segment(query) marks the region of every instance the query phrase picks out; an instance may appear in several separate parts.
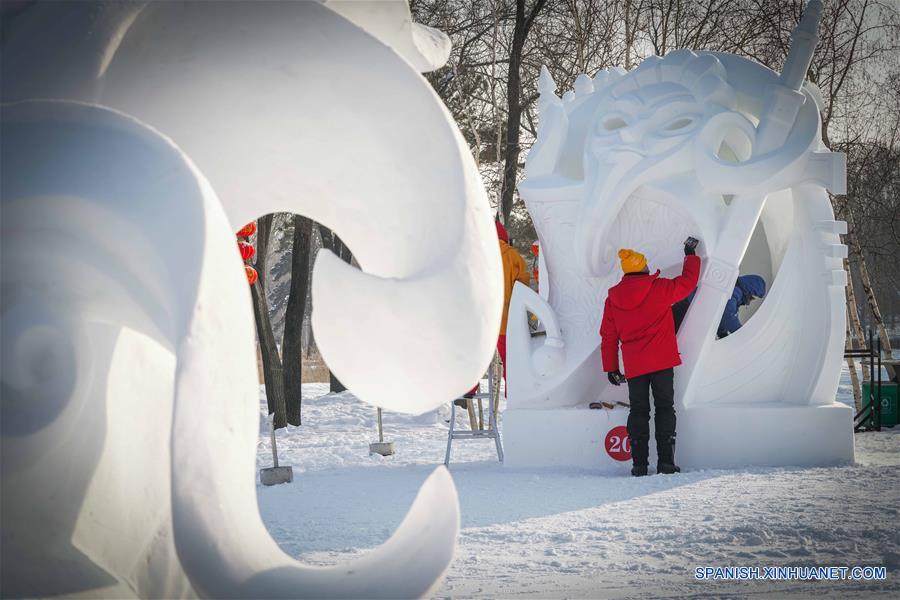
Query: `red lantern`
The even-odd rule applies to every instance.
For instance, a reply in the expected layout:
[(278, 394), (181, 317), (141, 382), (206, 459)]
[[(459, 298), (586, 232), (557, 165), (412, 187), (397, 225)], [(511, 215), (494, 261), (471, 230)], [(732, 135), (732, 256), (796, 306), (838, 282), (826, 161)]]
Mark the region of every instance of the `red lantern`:
[(539, 254), (539, 242), (535, 241), (531, 246), (531, 252), (534, 256), (538, 256)]
[(237, 232), (237, 237), (248, 237), (252, 235), (257, 231), (257, 227), (255, 221), (247, 224), (242, 229)]
[(240, 254), (243, 260), (246, 261), (250, 260), (255, 254), (255, 249), (253, 245), (247, 242), (243, 241), (238, 241), (238, 246)]
[(245, 271), (247, 279), (250, 285), (252, 285), (256, 282), (258, 278), (258, 274), (256, 270), (252, 267), (248, 265), (245, 265)]

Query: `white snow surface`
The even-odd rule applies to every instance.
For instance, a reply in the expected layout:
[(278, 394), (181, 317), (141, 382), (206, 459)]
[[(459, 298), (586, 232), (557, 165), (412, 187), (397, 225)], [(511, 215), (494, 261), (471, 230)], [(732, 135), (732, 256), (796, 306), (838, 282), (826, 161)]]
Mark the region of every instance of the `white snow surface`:
[[(836, 468), (757, 468), (741, 470), (697, 470), (673, 476), (607, 477), (577, 470), (511, 469), (498, 464), (491, 440), (454, 441), (451, 469), (461, 505), (461, 531), (456, 557), (436, 593), (438, 597), (672, 597), (702, 595), (737, 597), (754, 594), (800, 597), (896, 596), (900, 589), (900, 428), (856, 435), (856, 465)], [(333, 565), (364, 554), (385, 541), (401, 521), (422, 482), (443, 459), (447, 438), (449, 406), (418, 417), (384, 413), (385, 440), (396, 443), (393, 457), (368, 456), (368, 443), (377, 440), (375, 410), (348, 393), (328, 394), (327, 384), (304, 385), (303, 425), (277, 431), (280, 463), (293, 465), (295, 477), (293, 484), (257, 488), (261, 516), (273, 537), (286, 552), (311, 565)], [(696, 581), (693, 569), (703, 566), (887, 566), (886, 582), (845, 581)], [(271, 452), (265, 416), (265, 399), (262, 391), (258, 467), (271, 466)], [(837, 400), (852, 403), (845, 366)], [(466, 427), (465, 411), (458, 411), (458, 424)]]

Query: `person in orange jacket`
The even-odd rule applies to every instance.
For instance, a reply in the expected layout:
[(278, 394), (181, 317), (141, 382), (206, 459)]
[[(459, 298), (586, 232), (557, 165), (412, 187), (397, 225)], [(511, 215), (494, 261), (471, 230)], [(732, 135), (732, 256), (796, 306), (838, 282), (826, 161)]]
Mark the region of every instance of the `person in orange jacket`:
[[(497, 347), (503, 366), (503, 372), (504, 384), (506, 380), (506, 334), (510, 300), (515, 282), (519, 281), (526, 285), (530, 285), (530, 276), (527, 264), (524, 259), (514, 247), (510, 245), (508, 233), (504, 226), (499, 220), (495, 220), (495, 224), (499, 242), (503, 267), (504, 291), (504, 302), (500, 330), (497, 343)], [(469, 397), (478, 392), (478, 384), (474, 388), (465, 394), (465, 397)]]

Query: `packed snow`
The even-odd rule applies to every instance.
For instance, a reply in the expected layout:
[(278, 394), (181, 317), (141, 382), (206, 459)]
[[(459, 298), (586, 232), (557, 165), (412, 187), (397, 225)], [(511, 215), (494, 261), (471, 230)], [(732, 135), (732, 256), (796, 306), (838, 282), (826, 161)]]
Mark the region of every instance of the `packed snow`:
[[(462, 525), (456, 557), (436, 595), (440, 597), (668, 597), (697, 594), (738, 595), (759, 593), (802, 596), (897, 595), (900, 570), (900, 428), (856, 435), (856, 465), (847, 467), (806, 469), (785, 468), (692, 471), (673, 476), (605, 477), (580, 471), (510, 469), (499, 464), (491, 440), (454, 440), (451, 470), (460, 498)], [(276, 432), (280, 463), (294, 465), (294, 483), (257, 489), (261, 515), (274, 538), (287, 553), (310, 565), (333, 565), (362, 554), (385, 541), (401, 521), (422, 482), (443, 459), (447, 441), (449, 406), (418, 417), (388, 413), (384, 415), (385, 440), (395, 442), (395, 456), (368, 455), (368, 443), (377, 441), (376, 410), (348, 393), (328, 394), (327, 383), (304, 386), (303, 425)], [(886, 581), (696, 581), (693, 569), (708, 566), (870, 566), (887, 566)], [(262, 392), (258, 467), (271, 466), (271, 453)], [(845, 367), (838, 399), (852, 403)], [(459, 427), (467, 427), (468, 418), (463, 410), (457, 411)]]

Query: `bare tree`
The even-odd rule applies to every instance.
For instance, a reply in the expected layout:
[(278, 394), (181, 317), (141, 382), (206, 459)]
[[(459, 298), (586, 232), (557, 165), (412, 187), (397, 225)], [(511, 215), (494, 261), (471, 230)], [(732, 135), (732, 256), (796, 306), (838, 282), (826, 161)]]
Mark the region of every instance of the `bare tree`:
[(521, 72), (523, 49), (529, 33), (539, 13), (546, 3), (546, 0), (535, 0), (529, 10), (526, 6), (526, 0), (516, 0), (516, 11), (513, 37), (510, 52), (507, 79), (507, 104), (506, 141), (504, 155), (503, 185), (501, 191), (500, 212), (504, 223), (508, 221), (514, 198), (518, 177), (520, 148), (519, 144), (522, 113), (523, 110)]
[(293, 425), (301, 425), (302, 383), (302, 334), (309, 284), (309, 254), (312, 229), (312, 220), (300, 215), (293, 215), (294, 224), (292, 248), (291, 286), (286, 311), (282, 353), (284, 388), (286, 404), (287, 422)]
[[(414, 18), (447, 31), (454, 43), (450, 66), (427, 76), (457, 119), (477, 159), (489, 197), (522, 251), (535, 235), (526, 209), (513, 200), (525, 153), (536, 138), (535, 89), (540, 66), (545, 63), (562, 89), (570, 89), (579, 73), (593, 74), (600, 69), (621, 64), (630, 69), (650, 54), (664, 54), (676, 48), (730, 52), (752, 58), (778, 72), (789, 50), (791, 33), (805, 8), (807, 0), (635, 0), (505, 0), (412, 0)], [(820, 40), (807, 76), (821, 91), (824, 141), (833, 150), (848, 154), (848, 195), (832, 199), (838, 217), (849, 221), (847, 207), (856, 215), (850, 227), (861, 252), (850, 255), (853, 278), (858, 282), (860, 265), (864, 261), (873, 294), (857, 294), (866, 307), (870, 297), (887, 314), (900, 311), (900, 279), (895, 258), (900, 251), (900, 168), (900, 48), (899, 7), (894, 0), (827, 0), (819, 32)]]
[(282, 362), (271, 326), (266, 290), (268, 249), (274, 215), (270, 214), (257, 219), (257, 232), (255, 267), (258, 273), (258, 280), (251, 286), (251, 290), (257, 334), (263, 366), (263, 375), (269, 414), (274, 414), (274, 428), (283, 428), (287, 424)]

